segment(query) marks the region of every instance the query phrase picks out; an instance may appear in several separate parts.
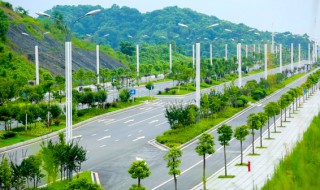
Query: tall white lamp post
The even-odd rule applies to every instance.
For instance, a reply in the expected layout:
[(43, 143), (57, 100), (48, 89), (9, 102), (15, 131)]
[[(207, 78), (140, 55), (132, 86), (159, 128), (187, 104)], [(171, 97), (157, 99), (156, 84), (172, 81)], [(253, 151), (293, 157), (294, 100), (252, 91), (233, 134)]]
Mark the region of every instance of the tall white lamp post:
[[(65, 28), (66, 35), (65, 50), (65, 57), (66, 85), (66, 90), (65, 88), (66, 94), (66, 142), (69, 143), (72, 141), (72, 48), (71, 35), (71, 31), (68, 32)], [(96, 10), (91, 11), (80, 17), (75, 20), (70, 26), (72, 26), (68, 29), (71, 30), (73, 25), (81, 19), (87, 16), (90, 16), (97, 13), (101, 11), (100, 9), (96, 9)], [(50, 16), (49, 14), (39, 12), (36, 14), (54, 19), (57, 19), (55, 18)]]
[[(34, 84), (39, 85), (39, 58), (38, 49), (38, 45), (35, 45), (35, 63), (36, 79), (36, 83)], [(30, 34), (23, 32), (21, 34), (26, 36), (30, 36), (28, 35)]]
[(294, 69), (293, 64), (293, 59), (294, 53), (293, 55), (293, 50), (294, 46), (293, 48), (293, 43), (291, 43), (291, 71), (293, 72)]
[(279, 62), (280, 68), (279, 66), (280, 70), (280, 73), (282, 73), (282, 44), (280, 44), (279, 47), (279, 58), (280, 64)]
[(237, 46), (237, 52), (238, 68), (238, 87), (241, 88), (242, 84), (242, 71), (241, 66), (242, 68), (242, 63), (240, 62), (242, 62), (241, 47), (241, 43), (238, 43)]
[(268, 54), (267, 47), (268, 49), (267, 44), (264, 44), (264, 48), (265, 60), (265, 70), (264, 75), (265, 73), (265, 78), (267, 81), (268, 72), (267, 61), (268, 57), (267, 52)]

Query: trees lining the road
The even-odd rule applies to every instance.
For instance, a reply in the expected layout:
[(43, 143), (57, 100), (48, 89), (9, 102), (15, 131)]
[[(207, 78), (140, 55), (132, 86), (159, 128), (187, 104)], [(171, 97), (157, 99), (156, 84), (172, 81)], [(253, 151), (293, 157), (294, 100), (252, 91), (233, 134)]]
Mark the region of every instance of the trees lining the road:
[(143, 179), (149, 177), (151, 174), (151, 172), (145, 160), (140, 160), (138, 161), (132, 162), (131, 166), (128, 171), (128, 172), (131, 176), (134, 179), (138, 179), (138, 181), (137, 185), (132, 185), (130, 189), (135, 190), (141, 190), (144, 188), (141, 185), (141, 179)]
[(181, 149), (180, 149), (176, 147), (171, 147), (164, 157), (164, 160), (167, 161), (167, 168), (169, 168), (169, 172), (168, 173), (169, 175), (173, 175), (175, 187), (175, 190), (177, 190), (178, 189), (177, 184), (177, 175), (180, 175), (181, 171), (179, 168), (179, 167), (181, 163), (182, 152)]
[(262, 143), (262, 130), (266, 123), (268, 119), (267, 115), (263, 112), (259, 112), (258, 114), (260, 121), (259, 130), (260, 128), (260, 148), (264, 147), (263, 146)]
[(240, 141), (240, 148), (241, 156), (240, 165), (244, 164), (243, 163), (243, 150), (242, 146), (243, 142), (244, 141), (246, 140), (246, 136), (250, 134), (249, 133), (248, 126), (247, 125), (243, 125), (241, 126), (237, 126), (239, 127), (235, 128), (234, 133), (234, 137), (238, 140)]
[(218, 140), (219, 140), (221, 145), (223, 146), (224, 150), (224, 160), (225, 172), (225, 176), (227, 176), (227, 165), (226, 150), (226, 146), (229, 146), (229, 141), (231, 140), (233, 133), (232, 127), (229, 125), (224, 124), (220, 127), (219, 127), (217, 131), (219, 135)]
[(215, 152), (214, 145), (214, 138), (211, 134), (207, 133), (203, 133), (200, 137), (196, 147), (195, 149), (198, 154), (198, 155), (203, 157), (203, 174), (202, 178), (203, 184), (203, 189), (206, 190), (206, 155), (208, 154), (210, 155), (214, 153)]
[(251, 129), (252, 141), (252, 154), (255, 154), (254, 150), (255, 150), (254, 144), (254, 140), (255, 130), (258, 130), (261, 124), (261, 122), (258, 114), (256, 113), (252, 113), (248, 116), (247, 121), (247, 126)]

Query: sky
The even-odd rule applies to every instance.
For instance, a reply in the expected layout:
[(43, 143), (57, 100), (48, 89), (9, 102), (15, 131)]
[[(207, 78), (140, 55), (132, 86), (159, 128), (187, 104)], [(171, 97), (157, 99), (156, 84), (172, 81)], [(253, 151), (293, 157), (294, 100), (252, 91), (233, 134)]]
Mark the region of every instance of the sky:
[(36, 16), (35, 13), (40, 11), (42, 12), (51, 8), (56, 5), (99, 5), (105, 8), (109, 8), (114, 4), (121, 6), (126, 6), (138, 9), (141, 13), (149, 12), (169, 6), (177, 6), (183, 8), (190, 8), (198, 12), (213, 16), (236, 23), (243, 23), (251, 27), (264, 31), (286, 32), (287, 31), (297, 34), (304, 34), (306, 33), (315, 39), (320, 40), (320, 6), (320, 0), (3, 0), (10, 2), (15, 7), (20, 6), (29, 11), (30, 16)]

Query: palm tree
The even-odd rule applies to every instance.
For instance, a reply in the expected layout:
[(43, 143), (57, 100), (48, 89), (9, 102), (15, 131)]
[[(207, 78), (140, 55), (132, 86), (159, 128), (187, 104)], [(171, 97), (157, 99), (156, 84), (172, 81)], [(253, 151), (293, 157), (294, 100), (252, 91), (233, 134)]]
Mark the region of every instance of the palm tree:
[(214, 147), (214, 140), (213, 142), (214, 137), (210, 134), (206, 133), (203, 133), (199, 139), (197, 147), (195, 149), (199, 156), (203, 156), (203, 178), (202, 176), (203, 182), (203, 189), (206, 190), (206, 169), (205, 171), (206, 165), (206, 154), (212, 154), (215, 152)]

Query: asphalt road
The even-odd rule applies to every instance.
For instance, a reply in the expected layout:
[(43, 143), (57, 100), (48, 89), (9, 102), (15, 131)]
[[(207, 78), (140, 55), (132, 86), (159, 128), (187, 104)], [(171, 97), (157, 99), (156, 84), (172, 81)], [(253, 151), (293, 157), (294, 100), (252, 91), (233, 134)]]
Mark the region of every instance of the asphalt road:
[[(167, 121), (163, 114), (167, 103), (179, 100), (190, 101), (194, 98), (194, 93), (185, 97), (175, 98), (164, 98), (139, 106), (115, 113), (110, 114), (98, 120), (93, 121), (79, 128), (74, 130), (74, 136), (81, 135), (80, 144), (86, 148), (88, 160), (83, 163), (82, 170), (92, 170), (99, 173), (100, 180), (104, 188), (118, 190), (128, 189), (132, 184), (138, 181), (131, 178), (127, 171), (133, 161), (140, 158), (145, 159), (151, 169), (152, 174), (149, 178), (142, 180), (142, 184), (149, 189), (173, 189), (173, 184), (171, 178), (167, 173), (166, 163), (163, 158), (165, 151), (147, 143), (169, 128)], [(196, 144), (193, 143), (183, 149), (183, 155), (181, 167), (182, 173), (178, 179), (179, 189), (190, 189), (196, 185), (201, 181), (202, 163), (202, 158), (195, 153), (194, 148)], [(290, 88), (285, 88), (268, 100), (258, 104), (227, 123), (235, 127), (244, 124), (248, 115), (253, 112), (257, 112), (263, 110), (263, 105), (269, 101), (275, 101)], [(223, 156), (220, 146), (216, 140), (216, 152), (212, 157), (208, 158), (207, 166), (208, 176), (223, 167)], [(39, 148), (39, 142), (28, 146), (19, 148), (6, 152), (8, 156), (15, 154), (18, 161), (23, 157), (38, 152)], [(239, 143), (233, 140), (228, 148), (228, 161), (239, 155)], [(258, 79), (263, 76), (263, 72), (243, 79), (243, 85), (247, 80)], [(156, 84), (155, 91), (168, 85), (172, 85), (172, 82)], [(248, 137), (248, 141), (244, 143), (244, 147), (249, 146), (251, 141)], [(300, 85), (305, 79), (301, 79), (294, 86)], [(224, 85), (219, 85), (215, 88), (222, 90)], [(25, 155), (22, 154), (22, 149), (27, 150)], [(215, 130), (213, 133), (217, 140)]]

